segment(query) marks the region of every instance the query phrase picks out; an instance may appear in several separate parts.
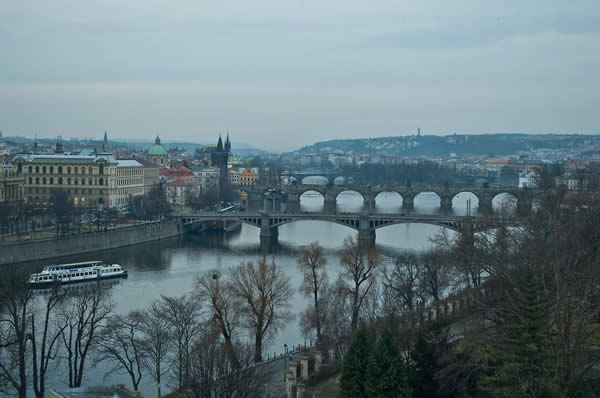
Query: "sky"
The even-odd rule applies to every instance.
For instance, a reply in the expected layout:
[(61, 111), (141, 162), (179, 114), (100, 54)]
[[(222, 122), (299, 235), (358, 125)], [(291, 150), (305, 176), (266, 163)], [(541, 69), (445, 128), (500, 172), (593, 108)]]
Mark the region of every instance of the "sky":
[(0, 1), (0, 128), (4, 135), (51, 137), (101, 137), (106, 129), (110, 138), (153, 139), (158, 133), (163, 141), (214, 142), (219, 133), (230, 132), (234, 148), (236, 141), (273, 151), (286, 151), (326, 139), (410, 135), (420, 126), (423, 134), (479, 133), (600, 133), (600, 0), (409, 1), (303, 0), (204, 1), (108, 0), (87, 1), (55, 0)]

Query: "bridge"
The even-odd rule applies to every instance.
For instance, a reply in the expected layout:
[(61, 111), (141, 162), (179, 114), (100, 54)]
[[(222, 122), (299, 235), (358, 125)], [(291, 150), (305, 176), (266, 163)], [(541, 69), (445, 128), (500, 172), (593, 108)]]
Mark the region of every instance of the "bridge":
[(440, 209), (445, 210), (451, 210), (453, 198), (460, 193), (471, 193), (477, 197), (480, 211), (485, 213), (491, 211), (493, 199), (500, 194), (510, 194), (516, 199), (519, 212), (523, 214), (530, 210), (534, 199), (542, 196), (542, 191), (530, 189), (508, 188), (449, 187), (428, 185), (411, 186), (395, 185), (380, 185), (376, 186), (360, 185), (336, 185), (294, 184), (290, 185), (266, 186), (257, 185), (241, 188), (247, 195), (247, 209), (251, 211), (259, 210), (297, 212), (300, 208), (300, 198), (303, 193), (313, 191), (321, 194), (324, 199), (324, 212), (336, 212), (338, 194), (343, 192), (350, 191), (359, 193), (363, 198), (364, 209), (372, 212), (375, 208), (376, 197), (383, 192), (398, 193), (402, 199), (402, 209), (413, 209), (415, 197), (421, 193), (430, 192), (437, 194), (440, 199)]
[(331, 213), (327, 212), (315, 213), (296, 213), (284, 212), (277, 213), (259, 212), (221, 213), (208, 212), (204, 213), (192, 213), (180, 215), (185, 225), (200, 221), (209, 221), (220, 220), (237, 221), (260, 228), (260, 236), (261, 246), (266, 247), (278, 241), (278, 227), (289, 223), (308, 220), (330, 222), (346, 226), (358, 232), (359, 243), (369, 245), (374, 244), (377, 229), (397, 224), (418, 223), (428, 224), (443, 227), (468, 236), (472, 241), (472, 234), (506, 225), (517, 225), (518, 221), (514, 220), (508, 221), (500, 221), (492, 218), (462, 216), (424, 215), (349, 213)]

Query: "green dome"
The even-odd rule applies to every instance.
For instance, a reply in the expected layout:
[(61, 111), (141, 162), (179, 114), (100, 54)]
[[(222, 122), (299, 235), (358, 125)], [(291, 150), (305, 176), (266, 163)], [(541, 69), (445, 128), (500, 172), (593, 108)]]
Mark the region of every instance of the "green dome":
[(160, 143), (160, 138), (157, 136), (155, 140), (155, 144), (149, 149), (148, 154), (148, 155), (153, 156), (168, 156), (168, 153)]

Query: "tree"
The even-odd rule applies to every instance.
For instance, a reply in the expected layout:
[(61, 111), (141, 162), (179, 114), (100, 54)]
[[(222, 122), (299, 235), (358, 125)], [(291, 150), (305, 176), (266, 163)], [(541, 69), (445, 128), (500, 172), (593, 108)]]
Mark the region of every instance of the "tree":
[(342, 369), (342, 373), (340, 381), (342, 393), (345, 398), (362, 398), (368, 396), (367, 390), (366, 377), (369, 360), (372, 348), (369, 336), (365, 328), (358, 330), (344, 358)]
[(394, 342), (392, 335), (389, 331), (385, 331), (370, 356), (367, 368), (367, 388), (368, 396), (375, 398), (407, 398), (411, 396), (410, 388), (408, 386), (406, 368), (403, 359), (397, 346)]
[(549, 303), (541, 288), (529, 273), (523, 284), (508, 293), (507, 304), (496, 307), (496, 327), (489, 342), (490, 361), (492, 375), (483, 379), (485, 389), (495, 396), (509, 396), (540, 397), (555, 390), (557, 386), (551, 385), (556, 381), (548, 359), (551, 351), (548, 346), (550, 335)]
[(267, 264), (266, 259), (262, 258), (255, 266), (251, 261), (233, 268), (231, 274), (231, 288), (234, 295), (240, 299), (243, 304), (240, 310), (248, 328), (253, 332), (255, 339), (254, 353), (256, 362), (262, 361), (263, 342), (268, 333), (274, 333), (293, 317), (289, 310), (289, 301), (293, 294), (290, 278), (284, 274), (274, 262)]
[(307, 310), (305, 316), (308, 321), (308, 326), (316, 331), (317, 343), (322, 343), (322, 331), (325, 315), (324, 308), (321, 302), (321, 297), (326, 293), (327, 285), (327, 274), (324, 268), (327, 262), (327, 260), (323, 254), (323, 249), (316, 241), (307, 246), (302, 248), (297, 260), (300, 269), (303, 273), (303, 281), (300, 290), (305, 296), (313, 299), (313, 308)]
[(441, 251), (434, 250), (422, 254), (420, 258), (422, 269), (422, 277), (421, 281), (422, 287), (422, 291), (431, 298), (434, 302), (438, 302), (442, 298), (442, 294), (449, 284), (449, 279), (447, 261), (444, 257)]
[(238, 360), (233, 343), (236, 337), (237, 330), (240, 325), (240, 314), (239, 309), (242, 305), (232, 291), (229, 281), (222, 281), (220, 275), (217, 271), (210, 271), (197, 278), (196, 283), (196, 296), (209, 307), (212, 312), (212, 318), (217, 324), (223, 339), (225, 350), (229, 357), (233, 366), (239, 369), (241, 365)]
[(340, 259), (340, 263), (342, 267), (341, 277), (351, 284), (346, 286), (351, 295), (352, 304), (351, 323), (351, 331), (354, 332), (358, 326), (359, 315), (361, 306), (373, 283), (373, 274), (376, 268), (381, 262), (381, 258), (379, 253), (376, 248), (372, 247), (365, 249), (361, 248), (357, 240), (351, 237), (347, 237), (344, 241), (344, 247)]
[(67, 353), (69, 387), (81, 387), (88, 357), (88, 355), (95, 349), (98, 338), (98, 334), (105, 321), (112, 311), (112, 305), (102, 288), (98, 287), (89, 292), (84, 292), (75, 296), (68, 307), (64, 310), (61, 316), (64, 327), (62, 335), (62, 340)]
[(0, 279), (0, 388), (5, 391), (16, 392), (19, 398), (25, 398), (28, 385), (27, 358), (28, 352), (27, 345), (31, 329), (29, 313), (32, 299), (31, 290), (25, 288), (22, 283), (24, 275), (19, 272), (15, 266), (9, 266), (4, 277)]
[(168, 366), (165, 366), (171, 346), (171, 326), (163, 314), (163, 310), (158, 302), (154, 302), (148, 310), (142, 313), (142, 319), (140, 323), (140, 328), (143, 334), (142, 341), (142, 347), (146, 359), (145, 363), (157, 385), (157, 397), (161, 398), (161, 379), (169, 370)]
[(58, 287), (54, 287), (46, 302), (42, 319), (42, 329), (41, 334), (35, 329), (38, 322), (35, 311), (31, 313), (31, 331), (29, 338), (31, 345), (32, 369), (32, 377), (34, 392), (37, 398), (44, 398), (46, 395), (45, 390), (47, 373), (50, 362), (55, 360), (57, 355), (59, 339), (67, 325), (58, 325), (51, 327), (51, 320), (54, 308), (63, 300), (65, 294), (60, 291)]
[(254, 354), (250, 346), (236, 342), (234, 349), (238, 353), (242, 366), (240, 367), (232, 362), (230, 356), (225, 352), (224, 347), (216, 343), (210, 334), (204, 334), (193, 346), (191, 350), (191, 373), (190, 382), (183, 391), (182, 395), (187, 398), (223, 397), (254, 398), (268, 396), (267, 392), (271, 377), (267, 367), (259, 366), (251, 366)]
[(132, 383), (133, 389), (137, 391), (143, 375), (142, 370), (145, 359), (145, 354), (142, 346), (141, 333), (141, 328), (142, 314), (139, 312), (132, 312), (125, 316), (116, 315), (111, 317), (107, 320), (107, 324), (100, 334), (98, 340), (99, 351), (98, 361), (110, 361), (113, 366), (108, 373), (118, 372), (119, 373), (124, 372), (128, 374)]
[(69, 198), (69, 195), (66, 190), (61, 189), (57, 189), (52, 191), (51, 197), (52, 205), (52, 211), (55, 218), (56, 226), (56, 236), (59, 236), (60, 231), (63, 235), (65, 232), (65, 225), (70, 225), (72, 214), (73, 216), (73, 205)]
[(416, 300), (422, 297), (422, 288), (421, 284), (422, 272), (422, 267), (418, 254), (412, 251), (408, 251), (398, 256), (395, 260), (392, 270), (386, 269), (383, 274), (383, 281), (384, 285), (392, 290), (401, 301), (404, 310), (411, 312), (415, 309)]
[(178, 390), (189, 384), (190, 380), (190, 349), (202, 330), (201, 317), (202, 314), (200, 302), (196, 301), (191, 295), (185, 295), (178, 297), (173, 297), (161, 296), (159, 306), (171, 329), (171, 339), (176, 347), (175, 370)]

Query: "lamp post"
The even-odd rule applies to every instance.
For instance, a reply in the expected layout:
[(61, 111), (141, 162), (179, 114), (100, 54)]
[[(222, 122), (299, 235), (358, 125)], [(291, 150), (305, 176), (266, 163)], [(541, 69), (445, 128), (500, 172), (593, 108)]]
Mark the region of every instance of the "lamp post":
[(286, 344), (284, 344), (284, 378), (284, 382), (286, 381), (287, 363), (288, 358), (287, 357), (288, 349), (288, 345)]

